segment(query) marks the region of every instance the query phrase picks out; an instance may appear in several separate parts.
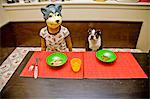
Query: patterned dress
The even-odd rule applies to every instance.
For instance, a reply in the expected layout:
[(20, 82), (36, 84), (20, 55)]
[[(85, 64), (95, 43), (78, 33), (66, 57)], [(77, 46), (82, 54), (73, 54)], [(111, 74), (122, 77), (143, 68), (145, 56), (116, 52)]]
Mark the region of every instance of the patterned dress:
[(53, 51), (64, 52), (68, 52), (69, 50), (67, 47), (65, 39), (68, 35), (69, 36), (70, 33), (69, 33), (68, 29), (62, 26), (61, 27), (58, 33), (54, 34), (49, 33), (47, 27), (45, 27), (40, 30), (40, 34), (39, 35), (43, 38), (45, 39), (46, 45), (46, 51)]

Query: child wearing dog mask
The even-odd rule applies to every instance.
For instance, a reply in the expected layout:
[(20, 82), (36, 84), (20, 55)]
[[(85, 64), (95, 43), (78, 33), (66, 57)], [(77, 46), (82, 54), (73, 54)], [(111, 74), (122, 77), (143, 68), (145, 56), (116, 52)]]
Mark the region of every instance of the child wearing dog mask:
[(49, 5), (44, 8), (41, 8), (41, 12), (43, 13), (43, 16), (45, 20), (47, 26), (43, 28), (40, 30), (41, 46), (41, 50), (44, 51), (65, 52), (72, 51), (72, 44), (70, 34), (67, 28), (61, 25), (62, 21), (62, 16), (61, 14), (62, 6), (57, 4), (58, 5), (52, 4)]

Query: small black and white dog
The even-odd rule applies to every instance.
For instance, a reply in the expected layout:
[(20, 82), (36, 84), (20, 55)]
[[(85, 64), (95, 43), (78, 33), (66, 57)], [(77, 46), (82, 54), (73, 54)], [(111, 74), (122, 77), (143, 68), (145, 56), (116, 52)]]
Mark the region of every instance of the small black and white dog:
[(90, 51), (96, 51), (100, 49), (102, 49), (102, 42), (101, 31), (100, 30), (90, 29), (88, 31), (89, 34), (88, 39), (88, 46), (87, 50)]

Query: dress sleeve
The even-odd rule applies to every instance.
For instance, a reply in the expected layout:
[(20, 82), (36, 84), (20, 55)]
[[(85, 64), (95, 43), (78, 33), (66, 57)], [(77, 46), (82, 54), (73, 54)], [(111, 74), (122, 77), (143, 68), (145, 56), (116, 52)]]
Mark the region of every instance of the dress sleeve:
[(40, 31), (39, 35), (41, 36), (39, 37), (46, 38), (47, 33), (45, 28), (42, 28)]
[(64, 33), (64, 37), (66, 37), (70, 35), (70, 33), (68, 29), (66, 28), (64, 28), (63, 35)]

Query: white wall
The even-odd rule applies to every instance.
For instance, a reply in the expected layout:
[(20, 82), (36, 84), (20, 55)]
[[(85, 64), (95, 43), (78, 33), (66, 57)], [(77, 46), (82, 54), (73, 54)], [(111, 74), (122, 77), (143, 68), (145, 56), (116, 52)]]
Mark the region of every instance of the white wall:
[[(135, 4), (137, 3), (125, 4), (114, 4), (96, 3), (91, 3), (83, 4), (79, 3), (75, 4), (69, 4), (65, 3), (67, 4), (63, 4), (63, 11), (62, 9), (63, 19), (65, 21), (130, 21), (143, 22), (143, 23), (138, 40), (136, 48), (138, 48), (144, 51), (148, 51), (150, 48), (150, 8), (150, 4), (145, 3), (141, 3)], [(36, 4), (25, 4), (9, 5), (7, 4), (3, 5), (6, 10), (6, 12), (11, 22), (14, 22), (19, 21), (17, 22), (24, 21), (43, 21), (42, 15), (40, 11), (40, 8), (47, 5), (47, 3), (40, 4), (38, 3)], [(3, 18), (4, 24), (7, 20), (7, 18), (6, 17), (5, 22)], [(6, 15), (4, 13), (3, 17), (4, 19)]]
[(8, 14), (7, 16), (6, 12), (4, 8), (2, 8), (2, 1), (0, 0), (0, 27), (8, 23), (9, 22), (8, 18)]

